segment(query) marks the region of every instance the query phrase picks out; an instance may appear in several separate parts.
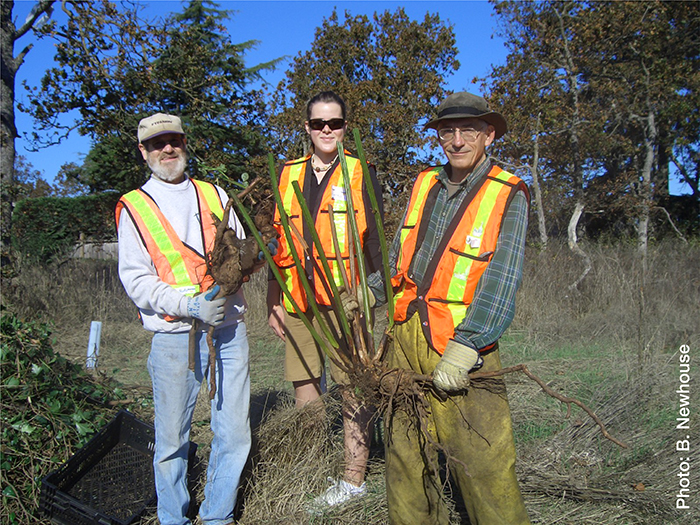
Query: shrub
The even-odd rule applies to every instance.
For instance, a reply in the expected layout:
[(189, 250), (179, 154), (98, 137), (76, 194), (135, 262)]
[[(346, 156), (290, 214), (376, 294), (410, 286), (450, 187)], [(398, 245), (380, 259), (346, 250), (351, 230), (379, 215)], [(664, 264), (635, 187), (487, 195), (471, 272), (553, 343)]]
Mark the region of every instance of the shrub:
[(38, 506), (39, 486), (42, 478), (68, 458), (114, 417), (115, 411), (107, 405), (109, 400), (125, 397), (115, 382), (98, 383), (82, 369), (53, 351), (49, 339), (50, 333), (45, 325), (21, 321), (13, 315), (4, 314), (0, 319), (1, 334), (0, 357), (2, 376), (2, 451), (0, 455), (0, 478), (4, 523), (13, 524), (38, 523), (40, 518), (35, 515)]
[(55, 197), (47, 197), (24, 200), (18, 203), (13, 214), (12, 230), (12, 241), (15, 252), (28, 262), (45, 261), (62, 257), (76, 244), (82, 235), (91, 240), (102, 241), (109, 241), (117, 238), (114, 217), (114, 210), (120, 195), (114, 191), (100, 194), (73, 198)]

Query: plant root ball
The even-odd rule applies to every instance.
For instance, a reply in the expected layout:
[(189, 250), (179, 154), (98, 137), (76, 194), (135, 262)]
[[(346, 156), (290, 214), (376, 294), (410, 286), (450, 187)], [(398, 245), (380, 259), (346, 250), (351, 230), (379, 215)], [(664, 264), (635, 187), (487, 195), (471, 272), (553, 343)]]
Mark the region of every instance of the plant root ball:
[(348, 371), (350, 381), (359, 397), (367, 404), (375, 407), (382, 413), (389, 411), (402, 411), (409, 414), (415, 414), (418, 407), (422, 407), (425, 403), (423, 380), (424, 376), (420, 376), (413, 371), (388, 367), (382, 363), (375, 363), (371, 366), (358, 366)]
[[(233, 230), (226, 225), (223, 229), (220, 221), (215, 218), (217, 226), (217, 233), (214, 247), (208, 258), (208, 270), (221, 289), (220, 295), (225, 296), (233, 294), (239, 289), (247, 276), (262, 267), (263, 263), (258, 257), (260, 248), (254, 237), (239, 239)], [(268, 200), (260, 206), (254, 220), (256, 226), (261, 233), (265, 245), (278, 236), (272, 223), (273, 217), (272, 213), (273, 209)], [(223, 219), (228, 223), (227, 214)]]

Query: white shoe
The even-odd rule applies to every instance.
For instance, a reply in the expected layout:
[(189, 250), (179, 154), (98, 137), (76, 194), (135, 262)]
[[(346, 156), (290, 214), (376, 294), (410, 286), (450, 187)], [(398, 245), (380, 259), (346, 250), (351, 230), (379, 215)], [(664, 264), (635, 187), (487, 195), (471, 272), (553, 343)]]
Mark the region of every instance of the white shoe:
[(333, 484), (322, 494), (314, 499), (309, 506), (309, 512), (316, 515), (322, 514), (326, 510), (331, 507), (342, 504), (353, 498), (363, 496), (366, 491), (366, 483), (363, 482), (361, 486), (358, 487), (343, 480), (339, 480), (329, 477), (328, 481)]

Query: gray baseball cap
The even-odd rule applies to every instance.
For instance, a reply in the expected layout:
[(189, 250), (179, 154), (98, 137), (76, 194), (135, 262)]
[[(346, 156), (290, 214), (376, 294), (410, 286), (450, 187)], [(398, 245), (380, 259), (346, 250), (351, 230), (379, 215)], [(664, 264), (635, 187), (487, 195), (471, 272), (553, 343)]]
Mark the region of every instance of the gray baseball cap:
[(459, 92), (448, 96), (439, 106), (437, 116), (424, 125), (424, 130), (429, 129), (437, 129), (439, 122), (450, 119), (473, 118), (478, 118), (487, 122), (495, 128), (495, 138), (497, 139), (504, 135), (507, 131), (507, 124), (505, 118), (499, 113), (491, 110), (486, 100), (482, 97), (466, 92)]

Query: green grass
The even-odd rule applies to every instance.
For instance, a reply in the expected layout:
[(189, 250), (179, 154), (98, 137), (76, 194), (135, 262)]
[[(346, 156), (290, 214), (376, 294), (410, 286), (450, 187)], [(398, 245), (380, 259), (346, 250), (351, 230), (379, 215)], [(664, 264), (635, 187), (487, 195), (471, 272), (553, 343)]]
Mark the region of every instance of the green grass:
[(547, 439), (564, 429), (568, 423), (558, 423), (554, 420), (549, 422), (535, 421), (530, 421), (514, 422), (514, 428), (513, 428), (516, 446), (525, 445), (525, 444)]
[(524, 362), (556, 361), (567, 360), (590, 360), (607, 359), (611, 352), (611, 347), (600, 340), (590, 341), (583, 344), (573, 343), (547, 346), (545, 351), (541, 345), (530, 343), (523, 334), (507, 331), (499, 342), (500, 351), (504, 366), (510, 366), (517, 363)]

